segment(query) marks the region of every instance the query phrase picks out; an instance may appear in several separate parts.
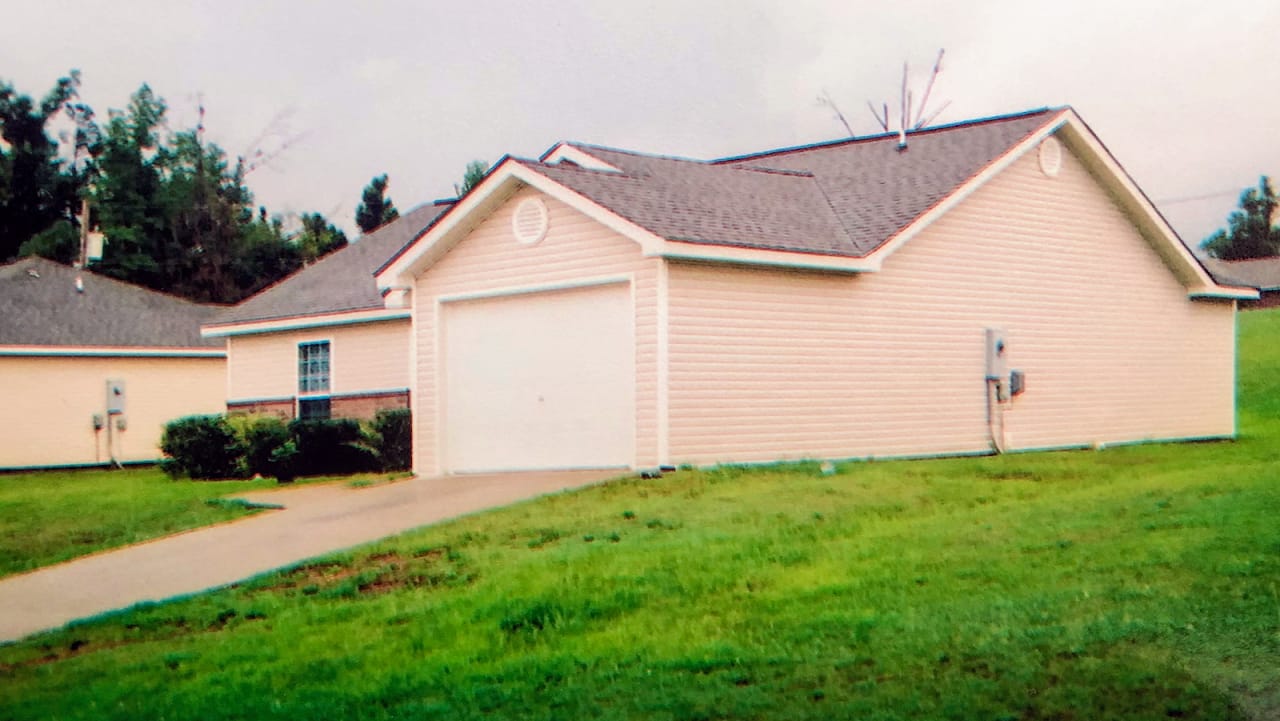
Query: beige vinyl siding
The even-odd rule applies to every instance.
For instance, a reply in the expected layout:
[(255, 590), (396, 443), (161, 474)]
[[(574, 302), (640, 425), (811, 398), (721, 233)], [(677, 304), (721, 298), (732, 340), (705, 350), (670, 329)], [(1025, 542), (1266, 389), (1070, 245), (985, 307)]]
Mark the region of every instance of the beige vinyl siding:
[(344, 394), (405, 389), (409, 387), (409, 345), (410, 323), (402, 319), (292, 331), (233, 336), (228, 339), (229, 369), (227, 380), (227, 400), (234, 401), (292, 397), (298, 395), (298, 344), (307, 342), (330, 341), (331, 394)]
[(544, 289), (581, 284), (584, 280), (630, 278), (635, 311), (636, 355), (636, 457), (638, 467), (657, 466), (657, 348), (656, 304), (658, 259), (644, 259), (637, 245), (551, 197), (544, 197), (550, 216), (548, 235), (536, 245), (521, 245), (512, 236), (511, 217), (517, 204), (538, 192), (525, 187), (510, 198), (416, 280), (414, 295), (415, 351), (417, 374), (414, 389), (414, 467), (419, 473), (436, 474), (443, 470), (438, 453), (440, 407), (436, 397), (441, 367), (437, 348), (440, 299), (475, 294), (500, 294), (526, 289)]
[(12, 422), (8, 424), (0, 441), (0, 468), (106, 463), (109, 459), (106, 430), (94, 432), (93, 415), (106, 413), (106, 380), (124, 380), (126, 393), (125, 418), (127, 429), (113, 432), (116, 459), (124, 462), (160, 459), (159, 443), (165, 423), (181, 416), (221, 412), (224, 401), (225, 361), (221, 358), (101, 358), (79, 357), (0, 357), (0, 379), (8, 390)]
[(1194, 301), (1075, 156), (1065, 152), (1059, 177), (1044, 177), (1031, 151), (887, 259), (881, 272), (854, 276), (683, 263), (669, 265), (671, 462), (752, 462), (778, 459), (942, 454), (983, 451), (989, 447), (984, 390), (984, 327), (1005, 330), (1010, 367), (1025, 370), (1029, 389), (1004, 412), (1010, 447), (1023, 449), (1175, 438), (1228, 436), (1234, 433), (1234, 310), (1230, 301)]

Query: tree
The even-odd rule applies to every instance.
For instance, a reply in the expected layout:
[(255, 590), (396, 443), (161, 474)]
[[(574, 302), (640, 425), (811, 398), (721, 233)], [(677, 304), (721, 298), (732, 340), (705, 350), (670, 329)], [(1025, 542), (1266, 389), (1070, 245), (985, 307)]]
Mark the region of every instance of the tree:
[(1204, 240), (1202, 244), (1211, 257), (1226, 260), (1238, 260), (1272, 256), (1280, 254), (1280, 227), (1271, 225), (1279, 203), (1268, 176), (1262, 176), (1256, 188), (1248, 188), (1240, 195), (1239, 210), (1232, 212), (1228, 219), (1228, 228), (1220, 230)]
[(234, 303), (298, 268), (302, 260), (296, 247), (285, 238), (278, 220), (268, 219), (264, 208), (255, 218), (252, 193), (244, 183), (245, 167), (243, 160), (231, 161), (220, 147), (203, 139), (203, 108), (197, 128), (161, 135), (167, 106), (145, 84), (133, 95), (127, 111), (113, 113), (103, 139), (94, 196), (95, 211), (107, 240), (103, 259), (94, 268), (108, 275), (203, 302)]
[(357, 206), (355, 220), (363, 233), (369, 233), (387, 223), (398, 218), (399, 214), (392, 201), (386, 194), (388, 183), (388, 176), (384, 174), (372, 179), (362, 192), (362, 202)]
[[(46, 126), (60, 111), (67, 110), (77, 126), (77, 152), (81, 142), (87, 147), (90, 143), (89, 130), (92, 125), (92, 113), (85, 105), (73, 104), (80, 84), (80, 72), (72, 70), (67, 77), (60, 78), (52, 89), (37, 103), (28, 96), (20, 94), (8, 83), (0, 81), (0, 172), (0, 263), (13, 258), (23, 244), (60, 221), (75, 225), (82, 179), (58, 156), (58, 143), (49, 136)], [(71, 105), (80, 110), (79, 118), (68, 110)]]
[(304, 213), (300, 219), (302, 227), (293, 238), (293, 243), (298, 249), (304, 263), (311, 263), (323, 256), (348, 244), (348, 240), (344, 232), (331, 223), (321, 213)]
[(455, 184), (455, 193), (457, 197), (461, 197), (482, 181), (486, 174), (488, 165), (485, 161), (475, 160), (468, 163), (464, 172), (464, 176), (461, 186)]

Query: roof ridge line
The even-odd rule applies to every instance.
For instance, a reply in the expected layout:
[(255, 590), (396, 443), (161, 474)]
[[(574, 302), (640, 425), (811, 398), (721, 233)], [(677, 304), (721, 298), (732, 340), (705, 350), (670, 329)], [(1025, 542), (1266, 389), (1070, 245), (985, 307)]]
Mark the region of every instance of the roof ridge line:
[[(714, 159), (705, 162), (712, 165), (724, 165), (792, 153), (897, 138), (901, 135), (898, 131), (823, 141)], [(1063, 110), (1071, 106), (1054, 107), (1044, 106), (1039, 108), (1006, 114), (982, 117), (918, 129), (905, 131), (907, 136), (916, 136), (999, 122), (1015, 120), (1040, 114), (1045, 114)]]

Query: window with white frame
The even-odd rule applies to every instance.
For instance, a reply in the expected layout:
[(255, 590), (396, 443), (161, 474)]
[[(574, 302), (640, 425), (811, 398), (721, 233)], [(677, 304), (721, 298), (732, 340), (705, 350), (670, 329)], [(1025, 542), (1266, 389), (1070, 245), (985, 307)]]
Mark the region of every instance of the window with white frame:
[(298, 416), (303, 419), (330, 418), (330, 402), (329, 395), (331, 378), (330, 343), (326, 341), (300, 343), (298, 347)]

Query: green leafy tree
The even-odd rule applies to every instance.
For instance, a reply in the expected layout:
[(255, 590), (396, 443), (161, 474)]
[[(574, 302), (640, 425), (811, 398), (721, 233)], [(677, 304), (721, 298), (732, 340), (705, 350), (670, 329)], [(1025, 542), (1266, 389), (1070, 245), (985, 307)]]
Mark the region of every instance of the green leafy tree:
[[(58, 143), (48, 135), (48, 125), (57, 114), (73, 105), (80, 110), (80, 117), (72, 116), (77, 122), (77, 149), (81, 140), (87, 149), (90, 142), (88, 129), (92, 124), (92, 112), (84, 105), (74, 103), (80, 84), (79, 71), (73, 71), (66, 77), (60, 78), (49, 92), (37, 102), (15, 90), (11, 84), (0, 80), (0, 176), (0, 263), (13, 258), (23, 244), (60, 221), (65, 221), (74, 225), (82, 179), (59, 155)], [(79, 126), (85, 124), (83, 139)]]
[(297, 247), (304, 263), (310, 263), (348, 244), (347, 235), (319, 213), (304, 213), (300, 218), (301, 228), (294, 237), (293, 241)]
[(464, 174), (463, 180), (461, 185), (455, 185), (455, 193), (457, 197), (461, 197), (482, 181), (486, 174), (488, 165), (485, 161), (475, 160), (467, 164)]
[(103, 136), (93, 197), (100, 229), (107, 236), (104, 256), (94, 269), (114, 277), (161, 290), (169, 290), (174, 277), (185, 263), (171, 220), (179, 202), (168, 193), (166, 178), (170, 152), (163, 144), (160, 131), (167, 109), (165, 102), (144, 85), (132, 95), (126, 111), (112, 111)]
[(386, 194), (389, 181), (387, 175), (383, 174), (372, 179), (362, 192), (362, 202), (357, 206), (355, 219), (362, 233), (369, 233), (387, 223), (398, 218), (399, 214), (392, 200)]
[(297, 269), (301, 255), (283, 234), (279, 221), (268, 219), (265, 209), (255, 216), (252, 194), (244, 182), (245, 166), (241, 160), (231, 161), (221, 148), (203, 139), (203, 119), (196, 128), (162, 135), (166, 106), (145, 84), (132, 98), (127, 111), (114, 113), (103, 137), (94, 199), (101, 227), (107, 238), (103, 261), (95, 267), (109, 275), (200, 301), (229, 303), (237, 301)]
[(69, 265), (79, 260), (81, 239), (79, 230), (76, 225), (67, 220), (59, 220), (49, 227), (32, 237), (20, 246), (18, 253), (20, 257), (38, 256)]
[(1262, 176), (1256, 188), (1248, 188), (1240, 195), (1239, 210), (1232, 212), (1228, 219), (1228, 227), (1211, 235), (1202, 244), (1210, 256), (1224, 260), (1238, 260), (1273, 256), (1280, 253), (1280, 228), (1272, 224), (1279, 203), (1269, 177)]

